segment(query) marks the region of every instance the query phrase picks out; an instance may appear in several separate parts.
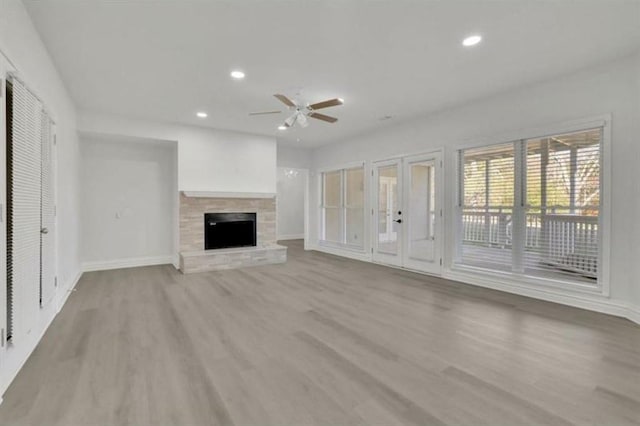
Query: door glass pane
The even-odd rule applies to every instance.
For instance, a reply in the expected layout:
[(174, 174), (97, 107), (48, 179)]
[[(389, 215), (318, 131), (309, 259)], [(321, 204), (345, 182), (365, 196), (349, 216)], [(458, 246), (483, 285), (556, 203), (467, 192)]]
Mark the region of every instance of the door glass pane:
[(409, 257), (416, 259), (423, 260), (432, 261), (434, 257), (435, 203), (435, 167), (433, 161), (425, 161), (410, 164), (410, 179), (409, 202), (407, 215), (408, 221)]
[(382, 253), (394, 254), (398, 254), (398, 224), (393, 220), (397, 219), (395, 216), (399, 210), (398, 202), (397, 185), (398, 174), (396, 165), (392, 165), (379, 168), (378, 179), (378, 251)]

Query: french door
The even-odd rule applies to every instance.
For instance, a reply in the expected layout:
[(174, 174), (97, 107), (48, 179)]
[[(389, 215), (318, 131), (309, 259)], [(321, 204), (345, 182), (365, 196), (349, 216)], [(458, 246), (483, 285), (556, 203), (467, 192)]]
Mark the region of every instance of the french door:
[(439, 275), (441, 273), (441, 154), (438, 152), (377, 162), (373, 164), (373, 186), (374, 191), (373, 226), (373, 260), (377, 262)]
[(373, 207), (374, 218), (373, 223), (373, 257), (374, 261), (398, 266), (402, 266), (401, 248), (400, 244), (402, 239), (402, 185), (401, 160), (396, 159), (374, 163), (373, 172), (374, 185), (372, 185), (375, 191)]

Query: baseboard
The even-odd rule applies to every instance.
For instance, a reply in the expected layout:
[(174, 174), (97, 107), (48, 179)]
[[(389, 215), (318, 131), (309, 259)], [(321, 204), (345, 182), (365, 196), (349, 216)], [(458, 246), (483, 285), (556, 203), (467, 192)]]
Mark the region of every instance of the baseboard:
[(66, 303), (70, 295), (75, 289), (76, 286), (80, 280), (83, 274), (83, 269), (76, 274), (76, 275), (70, 286), (65, 290), (65, 294), (57, 302), (56, 310), (56, 314), (59, 313), (62, 308)]
[(293, 240), (304, 239), (304, 234), (302, 233), (300, 234), (293, 234), (279, 235), (277, 238), (278, 241), (283, 240)]
[(146, 257), (123, 259), (104, 261), (99, 261), (83, 262), (82, 269), (85, 272), (118, 269), (148, 266), (170, 264), (174, 264), (174, 256), (171, 255), (167, 256)]
[(627, 309), (627, 318), (631, 321), (636, 322), (634, 323), (640, 324), (640, 306), (629, 305)]

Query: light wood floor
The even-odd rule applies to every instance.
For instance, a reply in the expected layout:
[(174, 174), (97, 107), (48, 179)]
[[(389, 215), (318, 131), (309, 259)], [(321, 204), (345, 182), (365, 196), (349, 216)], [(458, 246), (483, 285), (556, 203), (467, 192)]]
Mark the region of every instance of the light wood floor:
[(5, 396), (0, 412), (1, 424), (78, 425), (102, 424), (175, 425), (327, 425), (466, 424), (470, 425), (579, 424), (616, 425), (640, 424), (640, 327), (626, 320), (314, 252), (303, 252), (301, 242), (290, 242), (288, 264), (184, 276), (167, 266), (87, 273)]

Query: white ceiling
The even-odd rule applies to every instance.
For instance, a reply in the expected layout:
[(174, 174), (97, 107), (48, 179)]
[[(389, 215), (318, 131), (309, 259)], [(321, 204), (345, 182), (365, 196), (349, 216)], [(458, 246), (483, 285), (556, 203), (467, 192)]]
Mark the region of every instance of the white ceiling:
[[(370, 129), (442, 109), (514, 87), (539, 81), (633, 52), (640, 47), (640, 1), (462, 1), (248, 0), (211, 1), (201, 0), (62, 0), (48, 1), (24, 0), (35, 24), (79, 108), (143, 118), (215, 127), (278, 136), (278, 140), (295, 145), (314, 146), (334, 142)], [(287, 115), (248, 117), (250, 111), (278, 109), (282, 105), (271, 95), (282, 93), (311, 102), (337, 97), (345, 98), (345, 105), (322, 111), (340, 118), (336, 125), (314, 120), (308, 128), (281, 132), (275, 129)], [(471, 33), (481, 33), (485, 40), (475, 48), (463, 48), (460, 41)], [(247, 72), (245, 81), (232, 81), (228, 72), (237, 68)], [(194, 117), (197, 110), (208, 111), (209, 117), (203, 120)], [(395, 118), (380, 122), (385, 114)]]

